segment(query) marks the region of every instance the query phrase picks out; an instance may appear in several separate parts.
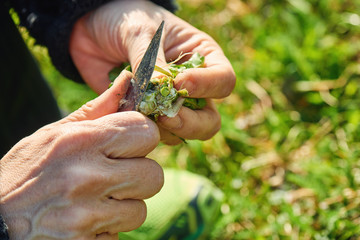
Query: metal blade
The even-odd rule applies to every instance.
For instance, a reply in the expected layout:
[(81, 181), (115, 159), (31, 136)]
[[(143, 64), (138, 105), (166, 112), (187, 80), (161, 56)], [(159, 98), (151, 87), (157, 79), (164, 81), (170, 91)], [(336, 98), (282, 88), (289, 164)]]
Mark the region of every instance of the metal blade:
[(134, 76), (134, 83), (133, 87), (135, 104), (132, 110), (138, 111), (139, 105), (143, 98), (148, 85), (154, 70), (161, 39), (162, 32), (164, 25), (164, 21), (162, 21), (160, 25), (152, 39), (144, 55)]

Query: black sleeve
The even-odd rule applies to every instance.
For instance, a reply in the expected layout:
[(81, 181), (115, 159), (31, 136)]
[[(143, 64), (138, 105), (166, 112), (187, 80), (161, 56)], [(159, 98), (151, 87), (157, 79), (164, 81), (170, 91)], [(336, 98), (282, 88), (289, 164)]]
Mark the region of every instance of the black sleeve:
[(3, 240), (9, 240), (9, 235), (8, 237), (7, 228), (8, 230), (7, 226), (4, 221), (2, 216), (0, 214), (0, 239)]
[[(82, 82), (80, 75), (71, 59), (68, 48), (71, 31), (73, 26), (78, 18), (111, 0), (12, 0), (11, 2), (12, 6), (19, 15), (21, 24), (26, 27), (31, 35), (36, 39), (37, 43), (47, 47), (54, 66), (66, 77), (78, 82)], [(151, 1), (165, 8), (170, 11), (175, 11), (176, 7), (174, 1), (170, 0), (153, 0)]]

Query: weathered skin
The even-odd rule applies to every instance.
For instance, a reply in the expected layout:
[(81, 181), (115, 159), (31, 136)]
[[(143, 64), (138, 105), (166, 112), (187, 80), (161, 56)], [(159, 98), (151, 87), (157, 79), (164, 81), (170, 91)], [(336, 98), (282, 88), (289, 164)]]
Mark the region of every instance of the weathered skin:
[(144, 157), (157, 146), (160, 138), (158, 127), (152, 121), (140, 113), (132, 111), (117, 113), (118, 103), (125, 93), (132, 75), (130, 72), (123, 72), (112, 87), (96, 99), (86, 104), (77, 111), (62, 120), (46, 126), (21, 141), (10, 150), (0, 161), (0, 211), (9, 227), (10, 240), (39, 239), (117, 239), (117, 233), (121, 231), (128, 231), (139, 227), (146, 218), (146, 207), (143, 200), (152, 196), (158, 192), (163, 184), (163, 173), (161, 168), (156, 162)]
[(130, 1), (113, 1), (80, 19), (74, 27), (70, 43), (70, 52), (73, 60), (87, 84), (93, 88), (96, 92), (101, 93), (107, 89), (109, 85), (108, 72), (115, 67), (124, 62), (129, 62), (135, 72), (149, 43), (161, 21), (165, 19), (165, 24), (156, 64), (167, 70), (167, 62), (173, 61), (182, 53), (199, 52), (206, 60), (206, 66), (202, 68), (190, 69), (177, 76), (174, 83), (176, 89), (187, 89), (190, 97), (207, 99), (207, 106), (201, 110), (196, 111), (182, 107), (176, 117), (170, 118), (164, 116), (159, 118), (157, 123), (159, 127), (162, 141), (168, 144), (177, 144), (182, 142), (179, 137), (186, 139), (207, 139), (213, 136), (220, 128), (220, 116), (215, 106), (212, 102), (212, 98), (223, 98), (230, 94), (235, 84), (235, 74), (230, 63), (219, 46), (210, 36), (199, 30), (162, 8), (148, 1), (138, 0)]

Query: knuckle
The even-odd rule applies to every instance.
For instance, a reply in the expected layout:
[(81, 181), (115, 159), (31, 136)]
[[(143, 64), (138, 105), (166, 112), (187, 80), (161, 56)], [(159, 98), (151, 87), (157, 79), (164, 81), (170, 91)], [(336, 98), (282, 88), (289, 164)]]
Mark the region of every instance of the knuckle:
[(157, 126), (154, 122), (147, 118), (146, 117), (147, 124), (146, 133), (147, 131), (147, 136), (151, 138), (149, 142), (151, 148), (155, 148), (158, 144), (160, 140), (160, 134), (159, 130)]
[(90, 230), (92, 228), (93, 218), (91, 213), (90, 215), (88, 210), (82, 207), (73, 207), (69, 209), (66, 220), (64, 224), (69, 232), (73, 232), (74, 234), (79, 233), (83, 233)]
[(115, 218), (111, 221), (112, 223), (113, 224), (106, 226), (106, 231), (110, 234), (115, 234), (119, 232), (126, 232), (134, 230), (138, 228), (145, 222), (147, 214), (147, 208), (145, 203), (143, 200), (133, 199), (129, 199), (125, 200), (121, 201), (122, 206), (124, 209), (124, 211), (121, 211), (123, 216)]
[(58, 128), (58, 134), (52, 143), (52, 151), (54, 154), (70, 156), (84, 154), (84, 151), (89, 151), (94, 148), (90, 148), (87, 146), (95, 144), (93, 143), (97, 141), (98, 132), (96, 126), (95, 127), (91, 124), (83, 123), (80, 124), (76, 122), (69, 122), (69, 123), (62, 125)]
[(135, 216), (139, 218), (138, 221), (138, 223), (136, 227), (135, 225), (135, 229), (139, 227), (145, 222), (147, 214), (147, 210), (146, 205), (144, 201), (138, 201), (138, 214)]
[(82, 105), (80, 109), (79, 109), (82, 115), (83, 113), (85, 117), (89, 112), (91, 112), (93, 110), (94, 106), (95, 100), (90, 100), (92, 101), (89, 101)]
[(37, 230), (43, 229), (47, 229), (48, 235), (53, 237), (57, 239), (59, 238), (74, 239), (84, 235), (88, 231), (90, 226), (89, 221), (91, 217), (86, 210), (78, 206), (73, 205), (69, 207), (62, 207), (59, 209), (54, 209), (51, 211), (47, 211), (47, 213), (41, 217), (38, 223), (40, 223), (42, 227)]
[(105, 176), (104, 176), (96, 171), (92, 171), (88, 168), (80, 164), (78, 165), (72, 165), (68, 167), (62, 177), (62, 185), (64, 196), (68, 199), (75, 199), (80, 197), (84, 195), (94, 194), (98, 191), (101, 191), (101, 185), (104, 181)]
[(128, 215), (129, 220), (128, 222), (130, 223), (128, 227), (122, 231), (129, 231), (134, 230), (140, 227), (145, 221), (147, 214), (147, 208), (145, 202), (141, 200), (130, 200), (132, 201), (132, 205), (130, 211)]
[(192, 70), (194, 69), (187, 69), (189, 70), (185, 70), (182, 75), (178, 75), (180, 79), (179, 83), (182, 85), (180, 85), (180, 89), (182, 88), (186, 88), (190, 95), (191, 96), (195, 97), (194, 94), (195, 92), (196, 96), (202, 96), (206, 92), (206, 88), (197, 88), (197, 75)]
[(75, 122), (83, 119), (87, 119), (91, 113), (94, 107), (96, 100), (94, 99), (82, 105), (79, 109), (68, 116), (61, 121), (66, 122)]
[(230, 67), (228, 71), (227, 70), (228, 74), (228, 79), (227, 82), (229, 83), (225, 85), (228, 87), (224, 88), (225, 92), (224, 93), (224, 97), (226, 97), (230, 95), (235, 86), (236, 82), (236, 76), (234, 71), (233, 68)]
[[(149, 145), (151, 149), (152, 148), (156, 147), (158, 143), (160, 140), (160, 135), (159, 130), (157, 126), (153, 121), (146, 117), (142, 114), (138, 112), (124, 112), (124, 114), (128, 114), (127, 119), (131, 120), (130, 121), (129, 125), (133, 125), (129, 127), (129, 134), (136, 136), (138, 138), (143, 139), (146, 143), (146, 145)], [(142, 133), (140, 134), (136, 134), (137, 132)]]
[(160, 191), (164, 184), (164, 175), (162, 167), (155, 161), (151, 159), (144, 158), (142, 159), (138, 159), (137, 163), (138, 165), (129, 172), (130, 180), (132, 188), (137, 190), (142, 189), (142, 191), (136, 193), (135, 197), (131, 194), (132, 198), (141, 199), (145, 199), (149, 198), (153, 196)]
[(210, 128), (205, 129), (204, 133), (202, 135), (199, 139), (200, 140), (207, 140), (214, 136), (220, 129), (221, 127), (221, 117), (220, 115), (216, 110), (214, 115), (213, 113), (211, 120), (212, 124)]
[(153, 195), (154, 195), (160, 191), (164, 183), (164, 173), (162, 168), (156, 161), (149, 159), (148, 159), (149, 164), (148, 168), (147, 168), (150, 173), (149, 175), (150, 175), (153, 188)]

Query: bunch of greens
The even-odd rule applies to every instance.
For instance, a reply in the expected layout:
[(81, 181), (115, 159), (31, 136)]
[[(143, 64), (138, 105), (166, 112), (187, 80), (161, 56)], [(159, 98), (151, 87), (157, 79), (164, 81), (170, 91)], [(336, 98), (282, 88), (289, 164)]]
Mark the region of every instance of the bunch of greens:
[[(156, 121), (159, 116), (175, 117), (182, 105), (194, 110), (201, 109), (206, 106), (206, 100), (201, 98), (188, 98), (189, 95), (187, 90), (185, 89), (178, 90), (174, 88), (174, 80), (177, 75), (187, 69), (204, 67), (204, 57), (198, 53), (194, 53), (189, 60), (179, 64), (174, 64), (177, 60), (169, 64), (169, 71), (159, 67), (160, 66), (155, 66), (155, 70), (164, 74), (164, 76), (157, 78), (153, 78), (151, 79), (144, 96), (139, 107), (139, 111), (145, 115)], [(121, 68), (114, 68), (109, 74), (109, 78), (113, 81), (117, 76), (121, 70)], [(185, 55), (181, 55), (179, 59), (183, 57)]]
[(156, 121), (159, 116), (165, 115), (170, 117), (174, 117), (178, 112), (184, 101), (184, 97), (188, 96), (187, 89), (177, 90), (173, 87), (173, 78), (168, 76), (164, 76), (160, 78), (155, 78), (151, 79), (142, 101), (140, 104), (139, 109), (140, 112), (148, 116)]
[(204, 57), (197, 53), (196, 53), (188, 60), (181, 64), (170, 63), (169, 68), (169, 72), (155, 65), (155, 70), (166, 75), (159, 78), (155, 78), (151, 79), (143, 100), (140, 104), (139, 111), (156, 121), (159, 116), (175, 117), (182, 105), (194, 110), (203, 108), (206, 104), (206, 99), (184, 98), (188, 96), (188, 91), (185, 89), (178, 90), (174, 88), (173, 83), (176, 76), (180, 73), (187, 69), (203, 67), (204, 65)]

